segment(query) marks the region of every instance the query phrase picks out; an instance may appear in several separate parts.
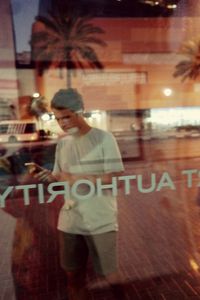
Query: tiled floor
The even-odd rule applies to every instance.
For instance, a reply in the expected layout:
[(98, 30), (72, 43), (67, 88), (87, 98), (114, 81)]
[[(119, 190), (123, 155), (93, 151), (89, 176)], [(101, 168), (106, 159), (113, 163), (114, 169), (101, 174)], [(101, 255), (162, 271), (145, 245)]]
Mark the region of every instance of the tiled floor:
[[(200, 162), (199, 158), (186, 160), (155, 162), (130, 162), (126, 164), (126, 174), (143, 175), (143, 190), (151, 186), (151, 174), (156, 173), (156, 185), (152, 192), (144, 193), (137, 186), (135, 180), (131, 185), (131, 195), (125, 195), (122, 187), (118, 198), (120, 231), (119, 229), (119, 265), (125, 281), (126, 300), (155, 300), (159, 299), (164, 300), (200, 299), (200, 275), (199, 271), (200, 261), (200, 219), (199, 208), (195, 200), (197, 192), (198, 177), (194, 179), (192, 188), (188, 188), (185, 178), (180, 174), (183, 169), (197, 169)], [(37, 241), (38, 250), (43, 252), (42, 261), (42, 266), (46, 266), (46, 276), (40, 276), (39, 282), (36, 277), (34, 284), (28, 292), (22, 290), (15, 295), (11, 269), (11, 257), (13, 237), (16, 224), (16, 219), (0, 210), (0, 300), (66, 300), (64, 279), (60, 277), (58, 262), (53, 257), (57, 251), (56, 247), (49, 238), (55, 225), (51, 220), (51, 211), (44, 207), (27, 213), (31, 214), (32, 226), (40, 227), (40, 237)], [(112, 295), (106, 283), (95, 277), (93, 271), (89, 268), (88, 283), (92, 300), (114, 300)], [(168, 187), (155, 191), (165, 170), (169, 173), (175, 187), (174, 190)], [(40, 265), (31, 266), (31, 270), (39, 269)], [(48, 226), (43, 226), (44, 220), (48, 220)], [(51, 247), (55, 247), (54, 252)]]

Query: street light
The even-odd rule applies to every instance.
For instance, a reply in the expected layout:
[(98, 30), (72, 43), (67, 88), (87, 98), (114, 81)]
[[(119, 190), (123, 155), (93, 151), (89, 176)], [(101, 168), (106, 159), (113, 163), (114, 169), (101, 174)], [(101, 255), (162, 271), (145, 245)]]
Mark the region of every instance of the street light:
[(165, 88), (163, 91), (164, 95), (168, 97), (172, 95), (172, 89), (170, 88)]
[(41, 97), (40, 96), (40, 94), (38, 92), (34, 92), (36, 93), (33, 93), (32, 97), (35, 98)]

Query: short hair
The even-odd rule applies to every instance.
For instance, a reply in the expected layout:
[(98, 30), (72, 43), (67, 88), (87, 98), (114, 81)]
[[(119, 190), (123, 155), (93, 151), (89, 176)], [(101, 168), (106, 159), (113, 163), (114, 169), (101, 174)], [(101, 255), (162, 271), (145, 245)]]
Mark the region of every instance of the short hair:
[(60, 109), (68, 109), (75, 112), (78, 111), (82, 111), (84, 110), (84, 106), (83, 101), (81, 94), (79, 94), (77, 90), (72, 88), (67, 88), (69, 89), (61, 89), (57, 92), (56, 92), (51, 101), (51, 108)]

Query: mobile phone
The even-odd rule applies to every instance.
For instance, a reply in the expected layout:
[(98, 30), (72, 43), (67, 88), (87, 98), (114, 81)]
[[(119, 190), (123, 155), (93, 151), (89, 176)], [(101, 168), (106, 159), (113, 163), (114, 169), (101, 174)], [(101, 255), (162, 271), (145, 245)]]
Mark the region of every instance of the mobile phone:
[(37, 164), (33, 162), (29, 162), (25, 163), (25, 165), (28, 169), (29, 173), (37, 173), (43, 170), (43, 168)]

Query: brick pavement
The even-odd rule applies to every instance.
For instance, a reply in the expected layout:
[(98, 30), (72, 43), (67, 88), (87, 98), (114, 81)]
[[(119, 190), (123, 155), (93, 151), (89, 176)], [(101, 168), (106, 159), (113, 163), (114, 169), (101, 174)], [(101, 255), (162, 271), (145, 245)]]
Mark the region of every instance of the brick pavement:
[[(144, 194), (138, 191), (134, 185), (131, 191), (131, 195), (125, 196), (121, 190), (119, 197), (119, 220), (120, 224), (119, 239), (119, 263), (120, 269), (124, 277), (126, 288), (126, 298), (130, 300), (134, 299), (137, 300), (160, 299), (165, 300), (200, 299), (200, 276), (199, 269), (200, 261), (199, 257), (200, 251), (200, 219), (199, 208), (196, 204), (195, 200), (197, 189), (194, 185), (191, 189), (185, 188), (185, 183), (180, 178), (180, 170), (188, 168), (196, 168), (199, 163), (199, 159), (193, 160), (186, 160), (159, 162), (159, 164), (155, 162), (140, 162), (128, 163), (126, 167), (127, 174), (137, 173), (138, 174), (143, 174), (146, 187), (150, 184), (149, 175), (153, 171), (160, 175), (166, 170), (170, 173), (176, 185), (176, 190), (163, 189), (159, 192), (153, 192)], [(7, 214), (1, 211), (0, 214), (0, 300), (15, 300), (12, 276), (10, 269), (10, 260), (15, 220)], [(91, 300), (114, 300), (114, 299), (106, 283), (102, 280), (96, 278), (91, 268), (89, 268), (88, 279), (88, 285), (90, 290)], [(65, 300), (65, 294), (59, 292), (59, 278), (55, 277), (55, 281), (44, 285), (43, 290), (37, 291), (37, 295), (33, 293), (28, 294), (24, 299), (31, 300), (49, 299), (50, 300)], [(35, 218), (39, 218), (36, 213)]]

